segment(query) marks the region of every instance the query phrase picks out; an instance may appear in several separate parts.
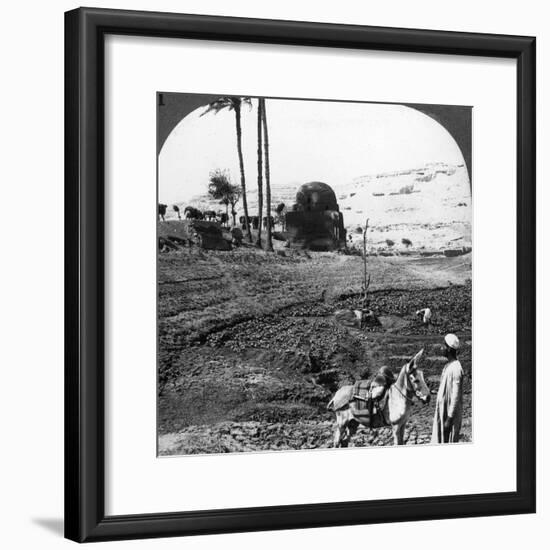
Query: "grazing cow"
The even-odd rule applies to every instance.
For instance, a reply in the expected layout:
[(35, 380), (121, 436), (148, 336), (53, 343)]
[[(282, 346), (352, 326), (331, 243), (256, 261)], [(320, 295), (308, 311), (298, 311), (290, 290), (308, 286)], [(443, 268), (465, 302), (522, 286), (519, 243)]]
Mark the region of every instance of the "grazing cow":
[[(257, 216), (248, 216), (248, 222), (251, 228), (257, 230), (259, 225), (259, 217)], [(239, 222), (243, 230), (246, 230), (246, 222), (245, 224), (246, 219), (244, 215), (239, 217)]]
[(191, 206), (187, 206), (184, 211), (185, 218), (188, 219), (195, 219), (200, 220), (204, 219), (204, 215), (203, 214), (200, 210), (196, 208)]
[(418, 318), (422, 320), (423, 324), (427, 325), (431, 324), (432, 314), (431, 309), (429, 308), (424, 308), (419, 310), (418, 309), (415, 313), (415, 314)]
[(165, 204), (159, 203), (158, 206), (158, 214), (160, 220), (165, 221), (165, 216), (167, 208), (167, 205)]

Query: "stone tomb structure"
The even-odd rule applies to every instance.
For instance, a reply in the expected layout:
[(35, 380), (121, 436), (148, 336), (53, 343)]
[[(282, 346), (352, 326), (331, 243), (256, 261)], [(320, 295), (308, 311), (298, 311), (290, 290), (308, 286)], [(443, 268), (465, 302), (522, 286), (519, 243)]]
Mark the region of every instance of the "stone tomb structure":
[(309, 182), (299, 187), (296, 196), (296, 202), (286, 214), (286, 231), (291, 245), (298, 246), (316, 251), (328, 251), (346, 248), (346, 232), (344, 225), (343, 216), (339, 209), (334, 191), (328, 184), (321, 182)]

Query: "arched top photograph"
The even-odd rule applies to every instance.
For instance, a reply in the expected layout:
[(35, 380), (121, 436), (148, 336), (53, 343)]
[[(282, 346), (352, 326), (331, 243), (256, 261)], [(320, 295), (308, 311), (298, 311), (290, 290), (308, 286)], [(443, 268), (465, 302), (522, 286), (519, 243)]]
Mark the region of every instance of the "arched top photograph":
[(472, 108), (468, 106), (405, 104), (162, 92), (157, 93), (158, 195), (159, 372), (158, 381), (158, 451), (161, 456), (334, 448), (471, 442), (471, 341), (472, 191), (471, 140)]

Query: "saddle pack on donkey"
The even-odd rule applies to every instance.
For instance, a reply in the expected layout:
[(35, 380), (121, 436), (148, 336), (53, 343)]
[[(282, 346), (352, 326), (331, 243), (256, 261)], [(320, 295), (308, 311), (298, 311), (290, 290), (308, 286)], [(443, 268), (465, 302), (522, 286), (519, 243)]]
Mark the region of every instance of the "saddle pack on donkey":
[(354, 417), (363, 425), (374, 428), (381, 427), (389, 424), (383, 415), (383, 411), (388, 397), (388, 389), (395, 381), (395, 377), (389, 367), (382, 367), (373, 377), (367, 380), (359, 380), (353, 385), (352, 396), (350, 404)]

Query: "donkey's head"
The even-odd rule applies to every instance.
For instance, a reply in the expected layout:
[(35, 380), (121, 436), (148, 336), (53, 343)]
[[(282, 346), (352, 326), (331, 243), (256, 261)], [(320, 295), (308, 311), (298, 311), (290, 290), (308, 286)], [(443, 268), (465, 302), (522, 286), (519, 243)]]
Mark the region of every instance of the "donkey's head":
[(418, 363), (424, 351), (422, 348), (409, 362), (406, 366), (406, 373), (408, 384), (416, 396), (422, 403), (427, 404), (430, 402), (430, 391), (426, 384), (423, 373), (418, 367)]

